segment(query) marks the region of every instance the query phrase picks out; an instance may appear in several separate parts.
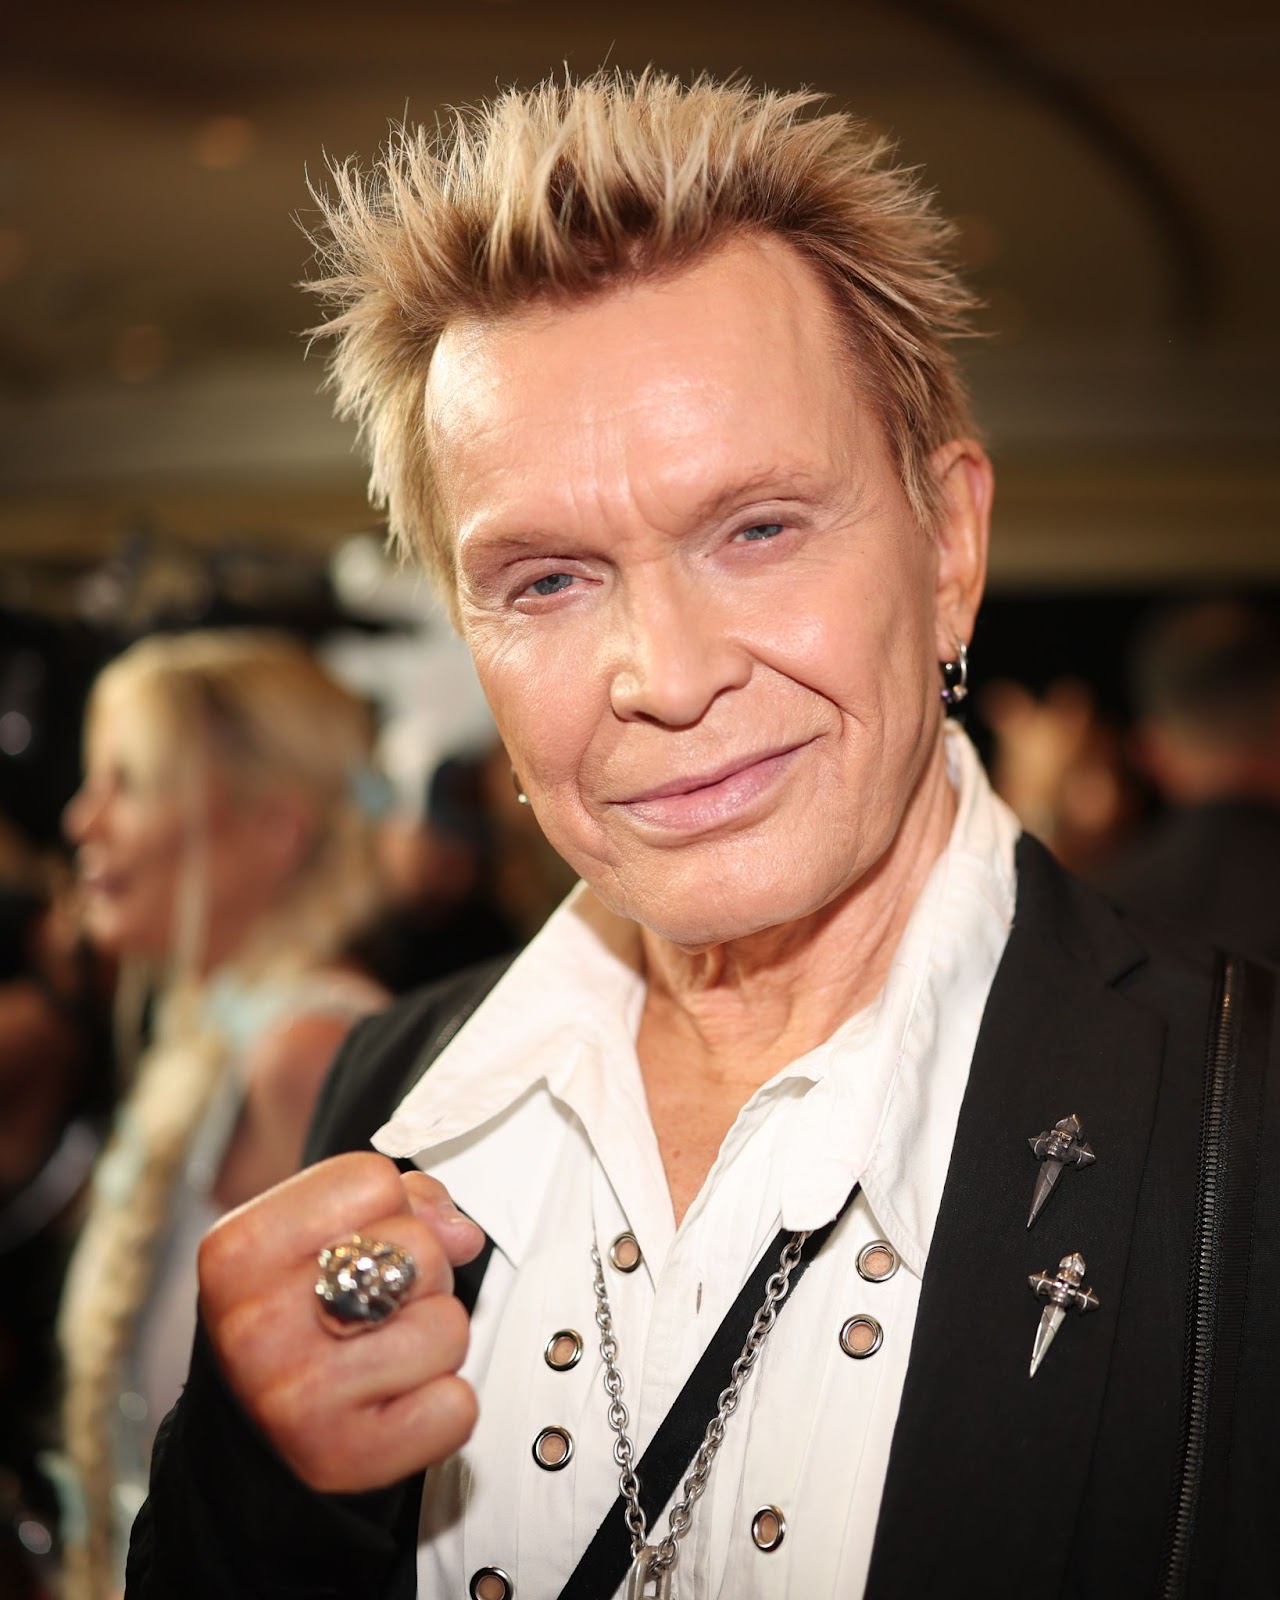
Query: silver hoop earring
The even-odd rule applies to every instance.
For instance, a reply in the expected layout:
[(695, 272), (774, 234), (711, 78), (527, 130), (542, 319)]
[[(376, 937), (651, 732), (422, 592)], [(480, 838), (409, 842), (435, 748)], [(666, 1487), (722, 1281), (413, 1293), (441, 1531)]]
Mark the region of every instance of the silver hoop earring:
[(521, 805), (528, 806), (530, 802), (527, 794), (524, 790), (522, 783), (516, 769), (512, 765), (511, 770), (511, 779), (517, 802)]
[(943, 682), (940, 692), (940, 696), (944, 704), (949, 710), (959, 705), (968, 696), (968, 653), (965, 643), (958, 643), (956, 647), (956, 658), (939, 663)]

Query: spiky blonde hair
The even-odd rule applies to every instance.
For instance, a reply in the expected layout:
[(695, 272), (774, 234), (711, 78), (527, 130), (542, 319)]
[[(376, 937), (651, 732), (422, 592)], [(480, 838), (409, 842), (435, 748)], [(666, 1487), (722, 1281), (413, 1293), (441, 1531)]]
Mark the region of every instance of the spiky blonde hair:
[(435, 496), (424, 396), (430, 362), (442, 333), (454, 318), (498, 318), (547, 300), (571, 303), (639, 278), (673, 273), (733, 239), (756, 232), (783, 239), (814, 267), (832, 295), (859, 381), (876, 408), (909, 501), (922, 527), (933, 526), (939, 493), (927, 459), (940, 444), (975, 431), (948, 339), (966, 332), (974, 301), (948, 262), (952, 233), (911, 171), (889, 164), (887, 146), (844, 113), (813, 114), (819, 95), (757, 92), (746, 84), (701, 78), (689, 85), (649, 70), (638, 77), (604, 71), (577, 83), (548, 81), (528, 92), (510, 91), (434, 130), (400, 128), (370, 173), (350, 161), (333, 166), (334, 193), (319, 195), (321, 276), (307, 284), (334, 312), (314, 333), (336, 340), (330, 371), (339, 414), (356, 420), (371, 463), (370, 496), (387, 513), (393, 544), (421, 558), (451, 604), (455, 586), (453, 542)]

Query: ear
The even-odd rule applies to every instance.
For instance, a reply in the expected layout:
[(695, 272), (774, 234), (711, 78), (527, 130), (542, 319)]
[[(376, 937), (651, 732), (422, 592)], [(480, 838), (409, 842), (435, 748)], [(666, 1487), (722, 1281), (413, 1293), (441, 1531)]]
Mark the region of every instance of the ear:
[(957, 644), (969, 643), (985, 584), (994, 480), (993, 468), (985, 451), (976, 441), (960, 438), (938, 448), (929, 460), (941, 493), (942, 507), (934, 538), (937, 560), (935, 598), (936, 645), (939, 660), (954, 659)]
[(314, 804), (301, 792), (283, 788), (270, 791), (262, 796), (257, 808), (256, 835), (264, 867), (280, 882), (287, 881), (301, 866), (312, 850), (317, 832), (317, 821)]

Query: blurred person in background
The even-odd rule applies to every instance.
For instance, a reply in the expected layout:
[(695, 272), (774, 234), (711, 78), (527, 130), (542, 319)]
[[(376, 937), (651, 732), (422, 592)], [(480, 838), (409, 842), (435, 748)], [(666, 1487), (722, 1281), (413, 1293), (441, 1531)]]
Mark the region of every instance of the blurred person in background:
[(1262, 606), (1235, 600), (1169, 606), (1151, 617), (1139, 633), (1133, 651), (1131, 691), (1137, 720), (1132, 742), (1135, 760), (1170, 809), (1106, 866), (1099, 876), (1103, 887), (1124, 907), (1175, 923), (1221, 945), (1280, 961), (1280, 616)]
[(1014, 679), (993, 679), (975, 694), (976, 707), (991, 736), (991, 780), (996, 792), (1008, 803), (1024, 827), (1047, 845), (1064, 865), (1088, 878), (1133, 826), (1141, 806), (1140, 789), (1126, 759), (1123, 731), (1099, 712), (1092, 689), (1078, 679), (1063, 676), (1050, 683), (1041, 697)]
[[(502, 900), (498, 871), (508, 819), (493, 806), (485, 781), (485, 756), (458, 756), (441, 761), (429, 780), (425, 817), (390, 816), (380, 829), (380, 850), (391, 899), (356, 949), (362, 961), (394, 993), (401, 994), (475, 964), (514, 951), (522, 941), (523, 932)], [(539, 923), (557, 901), (548, 897)]]
[(59, 1325), (65, 1373), (61, 1477), (66, 1594), (73, 1600), (96, 1600), (119, 1592), (127, 1529), (144, 1493), (146, 1465), (156, 1426), (180, 1390), (195, 1321), (195, 1243), (214, 1219), (295, 1171), (318, 1089), (335, 1050), (355, 1021), (384, 1004), (385, 991), (343, 958), (379, 902), (373, 818), (369, 815), (371, 720), (366, 707), (329, 677), (300, 644), (269, 634), (227, 632), (148, 638), (108, 665), (95, 684), (87, 710), (85, 782), (66, 810), (89, 936), (119, 960), (122, 1033), (146, 1031), (111, 1138), (94, 1178), (91, 1208), (66, 1280)]

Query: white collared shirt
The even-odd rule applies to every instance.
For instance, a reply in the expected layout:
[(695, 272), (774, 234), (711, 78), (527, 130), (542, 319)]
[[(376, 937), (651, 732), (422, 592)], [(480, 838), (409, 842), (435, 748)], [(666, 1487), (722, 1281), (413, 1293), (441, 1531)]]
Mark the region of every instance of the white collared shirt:
[[(617, 1495), (617, 1477), (595, 1322), (591, 1242), (603, 1257), (638, 1460), (756, 1262), (781, 1228), (815, 1230), (836, 1216), (856, 1181), (862, 1188), (783, 1311), (734, 1413), (682, 1547), (674, 1591), (683, 1600), (855, 1598), (863, 1592), (920, 1291), (981, 1016), (1013, 920), (1016, 819), (992, 793), (967, 738), (949, 727), (946, 757), (959, 804), (952, 835), (914, 908), (879, 998), (766, 1083), (744, 1105), (678, 1231), (634, 1047), (645, 994), (636, 933), (580, 887), (548, 922), (375, 1138), (376, 1147), (433, 1173), (494, 1240), (462, 1371), (479, 1393), (480, 1421), (467, 1447), (426, 1477), (419, 1552), (419, 1594), (466, 1597), (473, 1573), (494, 1566), (510, 1576), (516, 1600), (554, 1600)], [(875, 1355), (851, 1360), (838, 1337), (853, 1315), (871, 1315), (884, 1332)], [(560, 1471), (538, 1466), (531, 1447), (548, 1425), (568, 1431), (574, 1452)], [(543, 1358), (549, 1338), (564, 1328), (580, 1333), (585, 1349), (574, 1368), (557, 1372)], [(889, 1278), (869, 1282), (856, 1269), (861, 1248), (883, 1239), (899, 1265)], [(787, 1531), (770, 1553), (752, 1542), (752, 1517), (763, 1507), (778, 1508)], [(607, 1262), (608, 1245), (624, 1231), (634, 1234), (644, 1256), (639, 1270), (624, 1274)], [(665, 1512), (649, 1541), (667, 1532)]]

